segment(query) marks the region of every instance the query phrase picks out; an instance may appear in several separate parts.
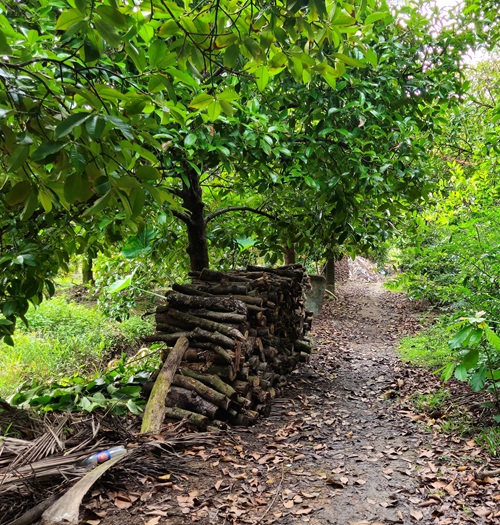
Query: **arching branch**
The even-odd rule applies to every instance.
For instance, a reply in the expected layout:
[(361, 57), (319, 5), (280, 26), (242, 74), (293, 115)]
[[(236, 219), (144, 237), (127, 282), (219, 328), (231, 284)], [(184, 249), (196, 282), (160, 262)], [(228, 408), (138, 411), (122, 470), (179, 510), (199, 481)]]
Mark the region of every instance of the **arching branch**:
[(229, 207), (218, 210), (206, 216), (205, 221), (207, 225), (210, 221), (223, 214), (235, 211), (246, 211), (266, 217), (272, 220), (276, 220), (276, 217), (264, 211), (246, 206), (232, 206), (234, 207)]

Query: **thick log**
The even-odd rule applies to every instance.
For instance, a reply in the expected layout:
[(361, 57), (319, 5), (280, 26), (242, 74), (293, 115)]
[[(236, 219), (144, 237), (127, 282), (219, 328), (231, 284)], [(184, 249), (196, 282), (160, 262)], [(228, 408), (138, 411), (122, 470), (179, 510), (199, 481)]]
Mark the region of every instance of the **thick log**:
[(233, 386), (235, 390), (238, 394), (245, 395), (248, 393), (251, 387), (250, 383), (248, 381), (236, 380), (233, 382)]
[(182, 387), (172, 386), (166, 400), (166, 405), (169, 407), (176, 407), (198, 413), (207, 417), (212, 420), (215, 419), (219, 419), (221, 411), (218, 406), (206, 400), (194, 391), (183, 388)]
[(183, 285), (175, 283), (171, 286), (173, 290), (182, 294), (190, 295), (193, 296), (206, 297), (210, 297), (213, 295), (211, 294), (194, 288), (193, 289), (191, 285)]
[(218, 364), (223, 365), (231, 364), (231, 362), (217, 354), (211, 351), (198, 348), (189, 348), (185, 354), (182, 362), (189, 366), (190, 363), (198, 363), (206, 365)]
[(217, 375), (209, 374), (198, 373), (188, 367), (182, 367), (178, 370), (182, 375), (196, 379), (199, 381), (204, 383), (221, 393), (225, 395), (228, 399), (234, 399), (237, 394), (236, 390), (230, 385), (226, 383)]
[(151, 342), (162, 341), (171, 344), (176, 342), (178, 338), (185, 337), (193, 341), (207, 341), (230, 349), (234, 349), (234, 340), (222, 334), (216, 332), (212, 333), (196, 327), (193, 331), (185, 331), (174, 333), (174, 334), (158, 332), (150, 336), (143, 337), (144, 342)]
[(164, 418), (165, 406), (165, 400), (171, 387), (172, 381), (184, 354), (189, 346), (189, 340), (184, 337), (180, 337), (165, 361), (152, 389), (150, 397), (146, 405), (141, 426), (141, 433), (159, 433)]
[(173, 385), (194, 391), (207, 400), (221, 408), (225, 411), (227, 411), (230, 405), (230, 399), (223, 394), (213, 389), (194, 378), (177, 374), (173, 378)]
[(242, 275), (240, 275), (233, 273), (225, 273), (212, 270), (206, 268), (199, 272), (189, 272), (189, 276), (194, 277), (202, 281), (215, 282), (250, 282), (254, 279)]
[[(247, 308), (245, 304), (232, 297), (198, 296), (187, 295), (171, 291), (166, 294), (169, 306), (198, 309), (207, 309), (212, 311), (229, 312), (233, 312), (245, 315), (247, 312)], [(157, 312), (162, 313), (169, 307), (167, 306), (158, 306)]]
[(250, 426), (256, 423), (259, 417), (259, 413), (253, 410), (241, 409), (243, 410), (234, 417), (230, 419), (231, 424), (239, 426)]
[(198, 430), (203, 431), (207, 428), (209, 420), (206, 416), (200, 414), (176, 407), (165, 407), (165, 417), (170, 419), (179, 420), (185, 420), (187, 424), (196, 427)]
[(202, 318), (207, 319), (221, 323), (227, 323), (237, 325), (246, 323), (248, 320), (248, 315), (231, 312), (223, 312), (213, 311), (205, 309), (188, 310), (186, 313), (197, 316)]
[(192, 328), (200, 328), (212, 332), (217, 332), (226, 336), (234, 338), (238, 340), (244, 340), (245, 338), (241, 332), (222, 323), (220, 323), (207, 319), (202, 318), (173, 309), (168, 311), (168, 316), (172, 319), (178, 320), (188, 325)]

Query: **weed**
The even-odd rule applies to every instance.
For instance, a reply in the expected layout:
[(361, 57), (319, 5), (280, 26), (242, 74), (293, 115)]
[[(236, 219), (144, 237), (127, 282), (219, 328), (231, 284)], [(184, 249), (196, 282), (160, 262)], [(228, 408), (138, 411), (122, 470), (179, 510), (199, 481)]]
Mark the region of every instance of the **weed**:
[(13, 348), (0, 343), (0, 396), (8, 396), (20, 383), (48, 382), (65, 375), (71, 376), (76, 373), (84, 375), (101, 369), (111, 349), (124, 343), (130, 344), (140, 336), (152, 331), (151, 324), (138, 318), (132, 318), (124, 324), (109, 320), (95, 308), (91, 308), (73, 303), (62, 295), (43, 303), (37, 309), (30, 309), (27, 315), (29, 327), (20, 327), (14, 338), (16, 344)]
[(485, 429), (475, 438), (479, 446), (488, 453), (495, 457), (500, 456), (500, 427), (496, 426)]
[(397, 350), (402, 359), (418, 366), (429, 367), (433, 368), (441, 366), (449, 362), (451, 354), (451, 350), (448, 344), (450, 338), (450, 334), (445, 325), (445, 318), (441, 318), (436, 324), (432, 325), (425, 329), (417, 335), (408, 337), (402, 339)]
[(448, 400), (451, 394), (445, 389), (440, 389), (432, 393), (424, 394), (415, 394), (410, 397), (410, 401), (418, 412), (432, 413), (442, 408)]

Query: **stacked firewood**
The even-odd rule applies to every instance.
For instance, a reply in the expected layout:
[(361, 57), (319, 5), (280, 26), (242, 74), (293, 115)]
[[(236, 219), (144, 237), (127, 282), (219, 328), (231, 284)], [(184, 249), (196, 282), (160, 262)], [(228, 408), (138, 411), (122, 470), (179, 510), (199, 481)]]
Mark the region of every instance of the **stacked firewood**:
[(304, 337), (310, 327), (312, 316), (304, 309), (304, 292), (308, 285), (308, 277), (299, 265), (273, 269), (251, 266), (244, 270), (225, 273), (208, 270), (190, 273), (192, 284), (176, 285), (166, 294), (167, 304), (156, 307), (156, 333), (146, 340), (166, 342), (169, 347), (165, 358), (177, 340), (183, 336), (189, 340), (189, 346), (175, 375), (167, 399), (166, 417), (179, 418), (189, 417), (190, 421), (199, 427), (205, 426), (209, 420), (224, 420), (233, 424), (252, 425), (260, 415), (267, 416), (271, 409), (271, 401), (286, 383), (286, 377), (301, 361), (308, 361), (311, 347)]

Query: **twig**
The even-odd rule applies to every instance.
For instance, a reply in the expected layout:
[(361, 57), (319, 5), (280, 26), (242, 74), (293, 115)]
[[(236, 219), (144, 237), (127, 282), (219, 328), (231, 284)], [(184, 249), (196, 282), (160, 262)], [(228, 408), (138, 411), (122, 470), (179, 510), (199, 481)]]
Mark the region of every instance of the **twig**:
[(337, 297), (334, 293), (327, 289), (325, 289), (325, 293), (329, 294), (329, 295), (335, 299), (337, 299)]
[(274, 505), (278, 497), (281, 492), (281, 488), (283, 483), (284, 477), (284, 464), (282, 467), (282, 473), (281, 478), (273, 498), (264, 512), (253, 524), (253, 525), (257, 525), (262, 522), (262, 521)]
[(489, 470), (478, 471), (476, 474), (476, 479), (480, 479), (481, 480), (487, 477), (490, 477), (500, 475), (500, 469), (495, 469), (497, 470), (493, 470), (487, 471)]

